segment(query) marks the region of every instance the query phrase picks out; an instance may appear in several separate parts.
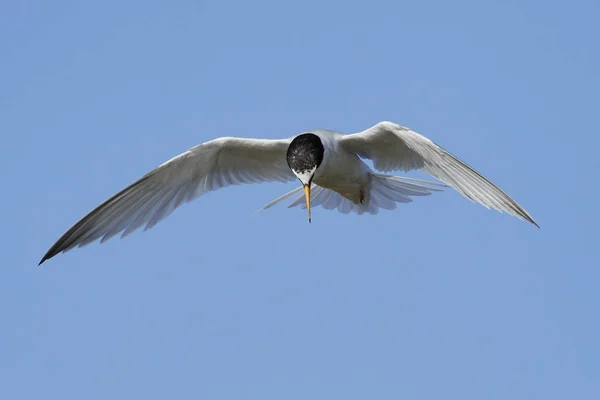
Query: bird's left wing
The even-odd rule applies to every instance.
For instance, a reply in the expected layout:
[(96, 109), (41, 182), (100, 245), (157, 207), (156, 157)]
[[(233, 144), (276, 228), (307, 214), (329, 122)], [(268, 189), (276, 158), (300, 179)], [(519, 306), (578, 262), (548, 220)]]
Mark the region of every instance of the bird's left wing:
[(164, 163), (104, 202), (77, 222), (65, 233), (56, 242), (42, 258), (41, 263), (57, 254), (76, 247), (80, 247), (99, 239), (103, 242), (121, 232), (124, 237), (144, 225), (148, 230), (179, 206), (200, 196), (204, 193), (235, 184), (274, 181), (290, 181), (296, 178), (287, 165), (286, 152), (291, 139), (271, 140), (223, 137), (198, 145)]
[(452, 187), (464, 196), (489, 208), (490, 207), (528, 221), (539, 227), (527, 211), (511, 198), (503, 191), (474, 169), (427, 138), (407, 128), (391, 122), (381, 122), (370, 128), (360, 133), (341, 136), (340, 145), (343, 149), (373, 161), (375, 168), (381, 171), (403, 170), (407, 171), (419, 169), (424, 171)]

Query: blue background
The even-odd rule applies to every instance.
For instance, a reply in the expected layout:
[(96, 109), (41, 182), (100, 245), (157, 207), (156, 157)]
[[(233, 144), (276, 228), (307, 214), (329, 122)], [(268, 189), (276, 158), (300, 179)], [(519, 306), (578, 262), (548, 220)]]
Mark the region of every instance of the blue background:
[[(598, 95), (600, 88), (598, 1), (297, 1), (100, 1), (6, 1), (0, 5), (0, 110), (2, 201), (2, 277), (0, 284), (0, 399), (165, 399), (600, 399), (598, 255)], [(526, 207), (542, 228), (487, 210), (448, 190), (373, 217), (340, 214), (316, 208), (309, 226), (304, 209), (280, 207), (252, 216), (254, 211), (298, 183), (240, 186), (213, 192), (183, 207), (150, 231), (61, 254), (38, 268), (36, 264), (51, 244), (74, 222), (107, 197), (166, 160), (196, 144), (224, 135), (266, 138), (288, 137), (311, 128), (330, 128), (350, 133), (362, 130), (382, 120), (392, 120), (426, 135), (481, 171)]]

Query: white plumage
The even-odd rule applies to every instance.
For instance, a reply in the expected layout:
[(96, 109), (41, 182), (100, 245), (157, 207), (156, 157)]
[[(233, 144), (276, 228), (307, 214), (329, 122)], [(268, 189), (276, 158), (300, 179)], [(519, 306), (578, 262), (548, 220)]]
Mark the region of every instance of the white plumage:
[[(200, 196), (204, 193), (234, 184), (276, 181), (286, 182), (299, 178), (304, 185), (313, 188), (309, 195), (312, 205), (347, 212), (376, 214), (379, 208), (394, 209), (397, 203), (411, 202), (411, 197), (427, 195), (447, 185), (453, 188), (464, 196), (489, 208), (504, 212), (537, 225), (530, 215), (505, 193), (475, 170), (430, 140), (402, 126), (389, 122), (382, 122), (362, 132), (346, 135), (338, 132), (322, 129), (309, 131), (321, 140), (324, 150), (321, 162), (310, 173), (293, 171), (286, 155), (294, 138), (276, 140), (223, 137), (196, 146), (166, 162), (107, 200), (77, 222), (48, 250), (41, 263), (57, 254), (99, 239), (103, 242), (120, 233), (126, 236), (144, 225), (147, 230), (166, 217), (179, 206)], [(445, 183), (446, 185), (404, 177), (396, 177), (374, 172), (361, 158), (373, 160), (374, 168), (382, 172), (422, 170)], [(302, 186), (272, 201), (260, 210), (266, 209), (292, 196), (297, 195), (290, 206), (303, 205)]]

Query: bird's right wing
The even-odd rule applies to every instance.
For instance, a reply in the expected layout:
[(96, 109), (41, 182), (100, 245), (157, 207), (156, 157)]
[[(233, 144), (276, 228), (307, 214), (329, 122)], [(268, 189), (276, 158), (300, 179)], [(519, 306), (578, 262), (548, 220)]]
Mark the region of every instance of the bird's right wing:
[(382, 171), (402, 170), (406, 171), (419, 169), (424, 171), (452, 187), (464, 196), (489, 208), (490, 207), (528, 221), (539, 227), (530, 215), (516, 202), (503, 191), (474, 169), (450, 153), (427, 138), (407, 128), (391, 122), (381, 122), (370, 128), (359, 133), (342, 136), (340, 140), (341, 147), (362, 157), (372, 160), (375, 168)]
[(57, 241), (42, 258), (41, 263), (57, 254), (78, 246), (80, 247), (101, 238), (103, 242), (121, 232), (124, 237), (144, 225), (145, 229), (149, 229), (172, 212), (179, 206), (200, 196), (204, 193), (235, 184), (274, 181), (290, 181), (296, 179), (286, 163), (286, 152), (291, 139), (270, 140), (223, 137), (201, 144), (171, 159), (108, 199), (77, 222), (64, 234)]

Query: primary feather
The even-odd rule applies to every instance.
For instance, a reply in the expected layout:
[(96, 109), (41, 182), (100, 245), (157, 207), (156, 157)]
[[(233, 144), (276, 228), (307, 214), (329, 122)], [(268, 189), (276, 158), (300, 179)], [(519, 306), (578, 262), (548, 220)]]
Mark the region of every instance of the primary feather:
[(474, 169), (427, 138), (407, 128), (391, 122), (381, 122), (363, 132), (343, 136), (340, 140), (340, 145), (348, 151), (353, 152), (364, 158), (371, 159), (376, 169), (385, 172), (395, 170), (408, 171), (418, 169), (426, 172), (450, 186), (469, 199), (483, 205), (528, 221), (539, 227), (530, 215), (522, 207), (499, 188)]
[(290, 139), (268, 140), (224, 137), (198, 145), (162, 164), (157, 168), (113, 196), (82, 218), (60, 237), (42, 258), (41, 263), (59, 253), (88, 244), (99, 239), (103, 242), (120, 233), (125, 236), (145, 225), (145, 229), (149, 229), (173, 212), (177, 207), (198, 197), (204, 193), (235, 184), (274, 181), (286, 182), (295, 179), (286, 162), (285, 155)]

